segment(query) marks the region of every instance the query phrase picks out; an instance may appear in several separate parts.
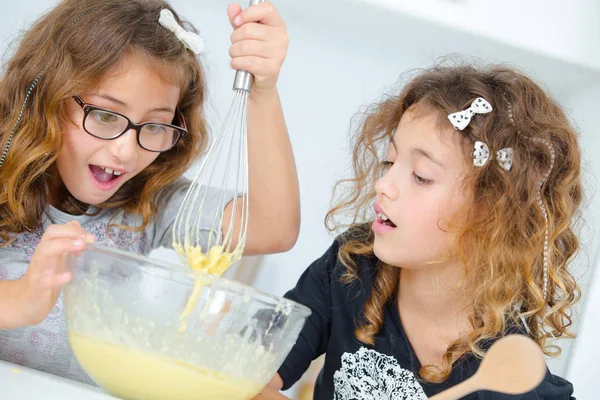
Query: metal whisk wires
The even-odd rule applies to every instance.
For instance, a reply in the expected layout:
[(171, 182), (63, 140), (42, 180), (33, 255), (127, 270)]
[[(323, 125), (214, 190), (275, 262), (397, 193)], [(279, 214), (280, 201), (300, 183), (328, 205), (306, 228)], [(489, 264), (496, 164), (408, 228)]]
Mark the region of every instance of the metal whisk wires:
[[(249, 212), (248, 186), (247, 113), (248, 99), (254, 77), (246, 71), (236, 71), (233, 87), (234, 97), (224, 123), (197, 172), (178, 212), (173, 229), (173, 246), (184, 263), (193, 268), (220, 275), (232, 264), (241, 258), (246, 240)], [(227, 230), (223, 231), (224, 222), (223, 211), (231, 197), (227, 184), (230, 180), (235, 180), (232, 212), (227, 218)], [(207, 247), (203, 250), (201, 246), (208, 225), (209, 226)], [(224, 171), (220, 173), (216, 170), (219, 163), (224, 164)], [(217, 198), (209, 187), (219, 188)], [(266, 0), (251, 0), (250, 5), (257, 4)]]

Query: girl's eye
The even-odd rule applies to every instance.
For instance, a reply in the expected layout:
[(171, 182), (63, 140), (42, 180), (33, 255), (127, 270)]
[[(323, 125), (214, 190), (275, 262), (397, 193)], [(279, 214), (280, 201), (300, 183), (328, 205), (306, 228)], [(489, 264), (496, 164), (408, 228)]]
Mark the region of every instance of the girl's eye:
[(95, 111), (93, 115), (95, 119), (100, 121), (100, 122), (108, 124), (109, 123), (113, 123), (117, 121), (118, 117), (115, 115), (110, 113), (98, 111)]
[(160, 125), (154, 124), (144, 125), (144, 129), (152, 133), (161, 133), (166, 132), (166, 128)]
[(420, 176), (413, 172), (412, 174), (417, 184), (424, 186), (428, 185), (432, 183), (432, 180), (420, 177)]
[(382, 168), (386, 170), (392, 167), (394, 163), (395, 162), (389, 161), (382, 161), (381, 164)]

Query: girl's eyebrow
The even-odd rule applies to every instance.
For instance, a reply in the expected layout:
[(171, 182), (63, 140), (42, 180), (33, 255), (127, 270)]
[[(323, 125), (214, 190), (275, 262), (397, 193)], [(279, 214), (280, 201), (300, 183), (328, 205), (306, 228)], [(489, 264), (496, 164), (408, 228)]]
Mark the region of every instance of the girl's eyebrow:
[[(440, 161), (434, 157), (431, 153), (423, 149), (419, 148), (413, 148), (411, 151), (411, 155), (416, 156), (423, 156), (427, 158), (431, 161), (439, 166), (444, 169), (446, 169), (445, 165)], [(393, 146), (397, 154), (398, 151), (398, 147), (395, 142), (393, 136), (390, 140), (391, 145)]]
[[(123, 102), (123, 101), (109, 95), (105, 94), (95, 94), (95, 96), (102, 98), (118, 105), (125, 107), (127, 107), (127, 103)], [(172, 113), (176, 112), (172, 109), (168, 107), (158, 107), (148, 111), (151, 112), (166, 112)]]
[(439, 166), (444, 169), (446, 168), (444, 164), (433, 156), (431, 153), (425, 150), (418, 148), (414, 148), (410, 151), (412, 155), (423, 156), (427, 158), (431, 161)]

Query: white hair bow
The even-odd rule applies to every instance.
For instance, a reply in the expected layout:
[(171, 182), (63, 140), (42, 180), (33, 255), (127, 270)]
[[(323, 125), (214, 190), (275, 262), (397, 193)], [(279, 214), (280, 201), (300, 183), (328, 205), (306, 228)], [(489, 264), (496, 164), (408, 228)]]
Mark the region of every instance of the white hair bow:
[(470, 122), (473, 115), (478, 114), (485, 114), (491, 112), (492, 108), (490, 104), (483, 98), (479, 97), (473, 101), (470, 107), (463, 111), (461, 111), (448, 115), (448, 118), (454, 127), (458, 130), (462, 130), (466, 128)]
[[(484, 166), (487, 163), (491, 156), (489, 148), (485, 142), (476, 141), (474, 147), (473, 158), (475, 166), (480, 167)], [(506, 148), (496, 152), (495, 155), (496, 160), (502, 168), (509, 172), (511, 168), (513, 160), (513, 148)]]
[(202, 53), (204, 46), (204, 42), (200, 36), (193, 32), (185, 30), (183, 27), (178, 24), (172, 12), (167, 9), (162, 9), (159, 18), (159, 23), (164, 27), (173, 32), (178, 39), (185, 45), (185, 47), (191, 50), (196, 54)]

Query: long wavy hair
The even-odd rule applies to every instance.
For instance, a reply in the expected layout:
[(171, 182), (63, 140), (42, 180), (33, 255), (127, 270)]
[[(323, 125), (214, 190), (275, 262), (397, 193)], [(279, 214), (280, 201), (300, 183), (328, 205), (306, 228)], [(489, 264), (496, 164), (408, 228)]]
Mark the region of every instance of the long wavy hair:
[[(582, 200), (582, 185), (580, 173), (580, 151), (576, 133), (562, 109), (534, 81), (513, 69), (497, 65), (475, 67), (459, 63), (439, 63), (431, 69), (419, 71), (399, 92), (389, 95), (360, 114), (358, 128), (354, 136), (353, 177), (339, 181), (334, 192), (335, 204), (325, 220), (331, 230), (350, 227), (343, 237), (338, 257), (347, 269), (343, 282), (351, 282), (357, 279), (357, 256), (373, 256), (374, 235), (367, 222), (372, 222), (370, 208), (375, 197), (374, 183), (381, 176), (382, 148), (387, 148), (403, 114), (412, 106), (420, 102), (439, 114), (441, 123), (461, 139), (462, 156), (470, 167), (463, 183), (470, 193), (470, 200), (461, 214), (461, 223), (456, 222), (448, 246), (448, 254), (461, 261), (465, 271), (467, 291), (472, 297), (468, 310), (472, 331), (450, 344), (439, 366), (424, 365), (420, 372), (422, 378), (431, 382), (441, 382), (449, 376), (455, 359), (469, 351), (481, 358), (489, 340), (499, 337), (510, 327), (525, 321), (530, 335), (549, 356), (560, 355), (560, 347), (550, 343), (551, 338), (575, 337), (569, 330), (572, 320), (570, 309), (580, 299), (580, 291), (567, 266), (580, 247), (574, 230)], [(375, 282), (355, 336), (362, 342), (372, 345), (382, 325), (384, 305), (398, 294), (400, 268), (380, 263), (375, 268)], [(511, 146), (514, 150), (512, 170), (506, 171), (493, 161), (482, 167), (474, 167), (472, 160), (474, 139), (487, 143), (492, 152)], [(478, 97), (484, 97), (495, 110), (485, 116), (475, 115), (466, 129), (455, 132), (446, 116), (451, 113), (465, 109)], [(538, 189), (551, 164), (551, 151), (544, 143), (533, 138), (548, 140), (555, 152), (554, 166), (541, 189), (541, 197), (548, 214), (549, 234), (549, 276), (547, 298), (543, 296), (543, 259), (546, 224), (542, 209), (538, 203)]]
[[(178, 106), (184, 115), (189, 133), (171, 150), (160, 154), (154, 162), (121, 187), (115, 195), (98, 207), (102, 209), (120, 209), (136, 213), (142, 217), (142, 225), (130, 229), (143, 230), (155, 215), (155, 196), (167, 185), (181, 176), (201, 153), (207, 142), (207, 131), (203, 107), (205, 96), (205, 81), (200, 62), (172, 33), (158, 23), (159, 13), (164, 8), (171, 10), (177, 20), (189, 30), (196, 30), (188, 23), (184, 23), (167, 2), (160, 0), (64, 0), (39, 19), (24, 35), (14, 54), (5, 67), (0, 84), (0, 150), (4, 149), (25, 99), (29, 96), (3, 164), (0, 168), (0, 241), (5, 245), (11, 242), (17, 233), (35, 229), (39, 226), (42, 214), (47, 206), (51, 189), (56, 176), (54, 164), (62, 144), (62, 129), (71, 122), (67, 115), (67, 102), (72, 100), (72, 95), (94, 89), (110, 74), (116, 73), (126, 57), (134, 56), (153, 67), (162, 78), (179, 86), (181, 90)], [(84, 212), (88, 206), (79, 202), (63, 187), (64, 207), (71, 212)], [(39, 80), (31, 93), (27, 93), (37, 77)]]

